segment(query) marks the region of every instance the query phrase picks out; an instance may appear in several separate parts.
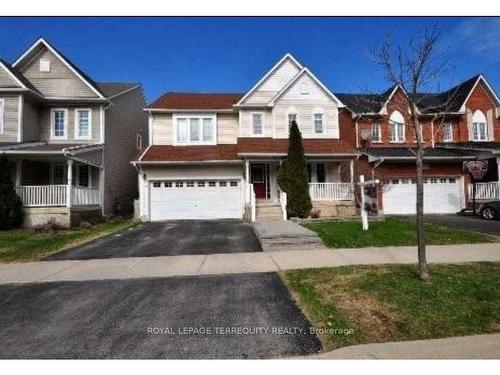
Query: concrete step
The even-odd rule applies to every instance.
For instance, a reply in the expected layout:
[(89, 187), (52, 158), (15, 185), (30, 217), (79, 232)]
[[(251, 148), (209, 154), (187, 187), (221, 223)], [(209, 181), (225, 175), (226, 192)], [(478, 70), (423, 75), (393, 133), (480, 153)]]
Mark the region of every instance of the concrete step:
[(263, 251), (293, 251), (316, 250), (327, 250), (328, 248), (322, 243), (316, 243), (312, 244), (299, 245), (289, 244), (264, 244), (262, 245), (263, 249)]
[(263, 243), (272, 244), (292, 244), (297, 245), (322, 243), (322, 242), (319, 238), (315, 237), (278, 237), (280, 238), (264, 239), (262, 241)]

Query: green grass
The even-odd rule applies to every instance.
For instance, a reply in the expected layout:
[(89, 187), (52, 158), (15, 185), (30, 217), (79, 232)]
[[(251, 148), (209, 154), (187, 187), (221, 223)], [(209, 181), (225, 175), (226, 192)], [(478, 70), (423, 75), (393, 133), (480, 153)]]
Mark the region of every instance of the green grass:
[(352, 334), (346, 335), (336, 332), (320, 335), (326, 350), (356, 344), (438, 338), (500, 332), (500, 263), (471, 263), (458, 265), (430, 265), (430, 279), (426, 282), (418, 281), (416, 265), (352, 266), (346, 267), (289, 271), (281, 275), (295, 296), (305, 313), (316, 328), (352, 329)]
[(98, 224), (90, 228), (84, 229), (61, 230), (53, 233), (34, 233), (28, 230), (22, 230), (0, 231), (0, 262), (20, 262), (37, 260), (49, 255), (67, 248), (71, 245), (112, 233), (135, 225), (132, 220), (117, 219)]
[[(327, 221), (304, 223), (304, 226), (318, 233), (320, 237), (326, 246), (336, 248), (351, 248), (375, 246), (396, 246), (417, 245), (416, 230), (416, 225), (414, 220), (403, 219), (399, 218), (387, 218), (384, 220), (369, 222), (369, 231), (362, 231), (361, 221)], [(496, 237), (474, 232), (469, 232), (432, 224), (426, 224), (427, 243), (433, 245), (498, 242)]]

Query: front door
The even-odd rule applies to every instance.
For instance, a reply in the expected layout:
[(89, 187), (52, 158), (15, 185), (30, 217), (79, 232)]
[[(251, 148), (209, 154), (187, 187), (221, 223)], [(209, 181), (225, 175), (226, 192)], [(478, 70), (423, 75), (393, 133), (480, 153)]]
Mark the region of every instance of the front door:
[(251, 183), (253, 184), (255, 195), (257, 199), (266, 199), (267, 197), (266, 189), (267, 183), (266, 164), (251, 164)]

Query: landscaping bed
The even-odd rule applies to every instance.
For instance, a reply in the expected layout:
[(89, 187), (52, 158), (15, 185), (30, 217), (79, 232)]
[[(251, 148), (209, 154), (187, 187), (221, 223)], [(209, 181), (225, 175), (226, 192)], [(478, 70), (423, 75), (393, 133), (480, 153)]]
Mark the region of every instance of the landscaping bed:
[(289, 271), (282, 274), (283, 279), (290, 289), (307, 317), (320, 332), (320, 337), (326, 351), (349, 345), (438, 338), (500, 332), (500, 263), (470, 263), (457, 265), (430, 265), (430, 279), (426, 282), (418, 281), (416, 265), (355, 266)]
[[(349, 248), (395, 246), (411, 246), (417, 244), (416, 227), (415, 220), (399, 218), (389, 217), (383, 220), (370, 221), (368, 231), (362, 230), (362, 226), (360, 220), (343, 221), (329, 221), (311, 222), (303, 223), (302, 225), (318, 233), (318, 234), (326, 246), (334, 248)], [(473, 232), (460, 230), (433, 224), (425, 224), (428, 245), (464, 244), (492, 242), (498, 242), (498, 238), (489, 235)]]
[(52, 228), (24, 229), (4, 231), (0, 231), (0, 262), (22, 262), (38, 260), (49, 255), (68, 248), (68, 247), (116, 232), (132, 226), (136, 224), (133, 220), (115, 219), (93, 225), (79, 228), (66, 229)]

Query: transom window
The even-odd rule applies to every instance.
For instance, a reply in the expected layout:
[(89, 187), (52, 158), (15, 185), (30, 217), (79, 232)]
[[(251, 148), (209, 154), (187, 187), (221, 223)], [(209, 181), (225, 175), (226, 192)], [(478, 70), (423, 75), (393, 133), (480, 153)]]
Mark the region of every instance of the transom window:
[(183, 145), (216, 144), (216, 119), (215, 115), (205, 115), (188, 116), (180, 115), (178, 116), (174, 116), (175, 130), (175, 144)]
[(391, 115), (389, 120), (391, 132), (391, 142), (404, 142), (405, 140), (405, 135), (404, 118), (400, 112), (398, 111), (394, 111)]
[(261, 113), (252, 113), (252, 134), (255, 136), (262, 136), (263, 134), (263, 114)]
[(472, 120), (472, 124), (473, 140), (476, 141), (484, 141), (488, 140), (488, 133), (486, 117), (485, 117), (484, 113), (479, 110), (476, 110), (473, 116)]
[(449, 142), (453, 141), (453, 131), (452, 124), (450, 123), (444, 123), (443, 126), (443, 141), (445, 142)]
[(314, 114), (313, 115), (313, 122), (314, 122), (313, 126), (313, 130), (315, 134), (323, 134), (324, 132), (324, 115), (321, 113), (316, 113)]
[(65, 139), (67, 136), (67, 109), (51, 109), (52, 135), (53, 138), (60, 138)]
[(380, 123), (373, 123), (372, 126), (372, 141), (376, 142), (380, 142), (381, 140), (381, 134)]
[(75, 139), (91, 139), (91, 109), (75, 109)]

